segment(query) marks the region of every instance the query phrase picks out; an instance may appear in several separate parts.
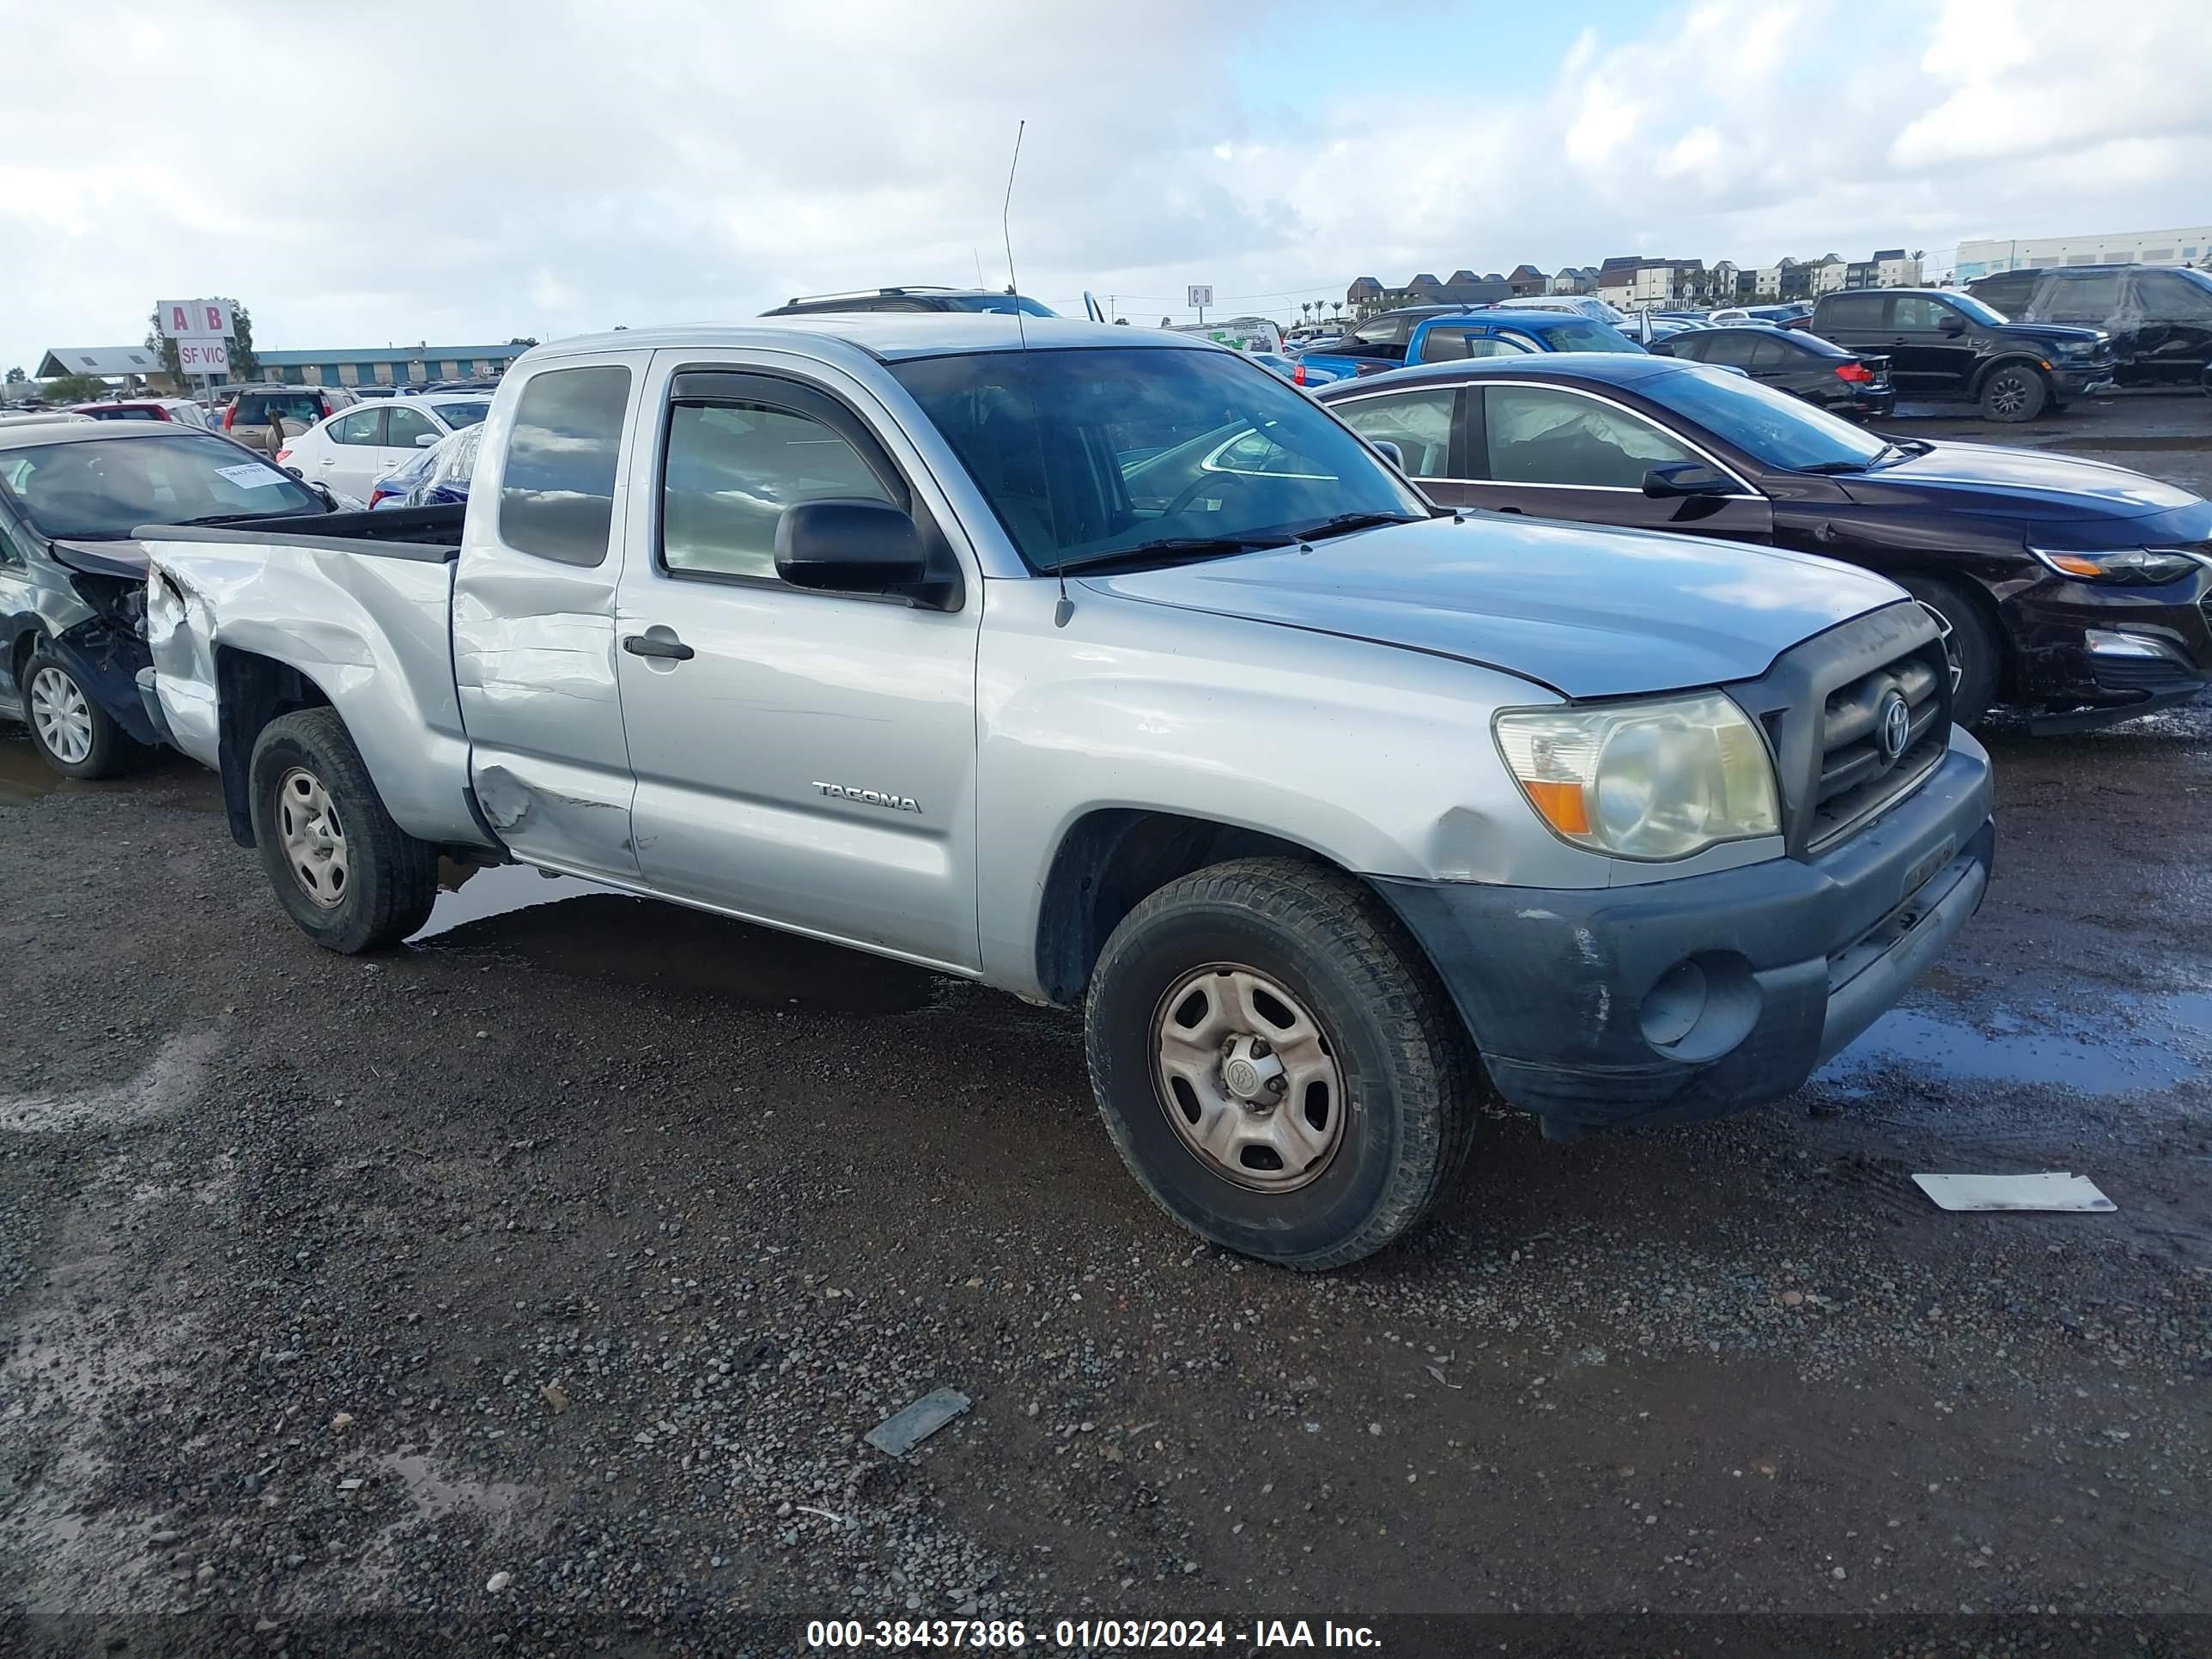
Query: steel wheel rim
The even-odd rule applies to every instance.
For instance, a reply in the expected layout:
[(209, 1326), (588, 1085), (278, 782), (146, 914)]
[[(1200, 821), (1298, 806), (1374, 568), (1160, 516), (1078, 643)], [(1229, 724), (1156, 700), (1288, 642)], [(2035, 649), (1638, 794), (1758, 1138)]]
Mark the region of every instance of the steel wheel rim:
[(1326, 1032), (1301, 1001), (1273, 977), (1241, 964), (1213, 963), (1182, 977), (1161, 998), (1152, 1023), (1156, 1091), (1164, 1114), (1186, 1149), (1221, 1177), (1254, 1192), (1285, 1194), (1306, 1186), (1323, 1174), (1343, 1140), (1346, 1104), (1341, 1074)]
[(2024, 406), (2027, 400), (2026, 385), (2015, 371), (2001, 375), (1993, 391), (1993, 403), (1999, 412), (2008, 414), (2015, 412)]
[(318, 777), (307, 769), (289, 769), (278, 781), (276, 803), (278, 836), (292, 876), (302, 891), (321, 908), (336, 908), (346, 896), (349, 875), (347, 845), (343, 823), (336, 806)]
[(65, 764), (81, 764), (89, 757), (93, 748), (94, 731), (91, 707), (72, 678), (58, 668), (42, 668), (32, 680), (30, 706), (33, 721), (41, 740), (51, 754)]

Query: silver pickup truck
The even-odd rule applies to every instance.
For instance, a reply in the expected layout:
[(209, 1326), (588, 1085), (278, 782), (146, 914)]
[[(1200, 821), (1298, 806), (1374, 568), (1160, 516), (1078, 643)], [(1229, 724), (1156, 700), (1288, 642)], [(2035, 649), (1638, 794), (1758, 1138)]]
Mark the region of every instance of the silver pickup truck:
[(1413, 1224), (1468, 1150), (1481, 1069), (1554, 1136), (1779, 1098), (1889, 1006), (1978, 908), (1994, 848), (1987, 757), (1950, 720), (1951, 674), (1930, 615), (1881, 578), (1823, 561), (1710, 541), (1431, 509), (1387, 454), (1261, 368), (1187, 337), (1056, 319), (892, 314), (613, 334), (532, 349), (496, 394), (467, 507), (147, 532), (153, 710), (174, 744), (221, 771), (234, 836), (259, 851), (283, 907), (319, 943), (349, 953), (405, 939), (429, 914), (436, 858), (523, 862), (884, 954), (1085, 1012), (1089, 1063), (1103, 1120), (1139, 1182), (1181, 1223), (1235, 1251), (1306, 1268), (1352, 1261)]

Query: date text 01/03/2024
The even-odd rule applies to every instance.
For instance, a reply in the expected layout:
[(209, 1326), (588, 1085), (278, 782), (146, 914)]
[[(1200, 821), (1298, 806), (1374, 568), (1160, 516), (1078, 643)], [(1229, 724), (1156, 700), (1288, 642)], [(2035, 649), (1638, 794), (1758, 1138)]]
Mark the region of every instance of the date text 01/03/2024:
[(811, 1620), (805, 1630), (806, 1644), (811, 1650), (939, 1648), (1006, 1651), (1030, 1647), (1085, 1650), (1220, 1648), (1232, 1643), (1245, 1648), (1316, 1648), (1375, 1650), (1382, 1644), (1370, 1626), (1299, 1620), (1260, 1620), (1245, 1627), (1224, 1620), (1151, 1619), (1058, 1620), (1030, 1628), (1024, 1621), (959, 1619), (867, 1620)]

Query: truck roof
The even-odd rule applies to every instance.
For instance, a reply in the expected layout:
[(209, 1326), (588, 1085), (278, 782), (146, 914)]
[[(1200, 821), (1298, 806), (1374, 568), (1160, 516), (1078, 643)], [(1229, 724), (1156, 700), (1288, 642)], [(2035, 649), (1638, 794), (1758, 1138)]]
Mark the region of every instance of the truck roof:
[(757, 318), (736, 324), (691, 324), (629, 329), (550, 341), (532, 353), (550, 355), (582, 350), (790, 344), (795, 337), (849, 345), (885, 362), (924, 356), (1013, 349), (1103, 347), (1216, 349), (1210, 342), (1154, 329), (1093, 323), (1084, 319), (1024, 317), (1001, 313), (873, 312), (845, 313), (819, 313)]

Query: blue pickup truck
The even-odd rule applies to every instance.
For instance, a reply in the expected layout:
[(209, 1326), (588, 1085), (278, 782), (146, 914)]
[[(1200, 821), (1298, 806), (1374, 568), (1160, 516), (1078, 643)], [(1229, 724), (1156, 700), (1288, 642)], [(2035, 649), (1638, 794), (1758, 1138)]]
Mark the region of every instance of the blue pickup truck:
[(1583, 351), (1638, 353), (1644, 349), (1611, 325), (1577, 313), (1454, 306), (1410, 307), (1376, 316), (1325, 349), (1298, 354), (1297, 361), (1340, 378), (1379, 373), (1409, 365), (1528, 353)]

